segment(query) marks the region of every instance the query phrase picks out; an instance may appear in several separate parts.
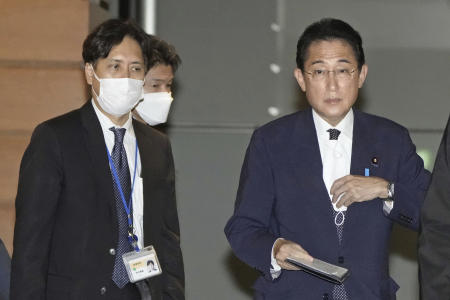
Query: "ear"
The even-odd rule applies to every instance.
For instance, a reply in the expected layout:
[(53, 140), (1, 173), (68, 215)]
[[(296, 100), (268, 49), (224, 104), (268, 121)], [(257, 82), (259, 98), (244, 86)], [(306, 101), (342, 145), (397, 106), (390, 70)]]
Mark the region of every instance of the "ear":
[(368, 71), (368, 67), (365, 63), (362, 67), (360, 73), (359, 71), (358, 86), (360, 89), (363, 85), (367, 76)]
[(304, 78), (302, 71), (298, 68), (295, 68), (294, 73), (294, 77), (296, 78), (297, 82), (304, 93), (305, 91), (306, 93), (306, 86)]
[(93, 79), (93, 66), (89, 63), (85, 63), (85, 67), (84, 72), (85, 70), (85, 75), (86, 81), (88, 85), (92, 85)]

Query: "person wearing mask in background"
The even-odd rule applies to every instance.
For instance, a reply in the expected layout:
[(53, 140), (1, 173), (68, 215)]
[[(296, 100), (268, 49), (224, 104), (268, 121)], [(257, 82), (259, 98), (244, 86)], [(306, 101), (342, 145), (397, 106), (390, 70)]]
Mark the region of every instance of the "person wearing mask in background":
[[(394, 300), (398, 286), (388, 275), (388, 247), (393, 223), (397, 222), (415, 230), (419, 228), (419, 213), (430, 176), (424, 168), (422, 159), (417, 155), (407, 129), (387, 119), (365, 113), (353, 108), (368, 71), (364, 56), (361, 36), (348, 24), (338, 19), (323, 19), (308, 26), (299, 39), (297, 46), (297, 67), (294, 71), (294, 76), (312, 108), (283, 117), (263, 126), (255, 131), (249, 144), (243, 165), (234, 213), (226, 225), (225, 232), (236, 256), (262, 273), (254, 286), (256, 299), (275, 300), (319, 299), (350, 300)], [(335, 284), (301, 271), (286, 261), (287, 257), (311, 263), (315, 258), (349, 269), (351, 274), (342, 285)]]
[(174, 47), (156, 36), (148, 35), (149, 48), (147, 54), (149, 70), (146, 74), (144, 88), (144, 99), (140, 101), (133, 112), (135, 118), (152, 126), (164, 123), (166, 123), (171, 104), (173, 100), (172, 93), (172, 87), (174, 78), (174, 74), (177, 70), (181, 62), (181, 60)]
[[(116, 20), (109, 20), (101, 24), (88, 35), (83, 44), (86, 82), (91, 87), (92, 99), (78, 109), (42, 123), (36, 127), (21, 162), (17, 197), (11, 281), (11, 300), (36, 300), (147, 299), (157, 300), (184, 299), (184, 272), (179, 235), (179, 227), (175, 197), (174, 170), (171, 148), (167, 137), (146, 125), (132, 120), (130, 112), (142, 98), (144, 79), (147, 69), (147, 38), (145, 32), (133, 23)], [(155, 258), (155, 250), (163, 273), (152, 278), (139, 271), (147, 269), (144, 261)], [(144, 248), (151, 245), (154, 249)]]
[(450, 127), (450, 118), (447, 123), (437, 155), (434, 167), (430, 186), (426, 196), (422, 210), (421, 219), (422, 223), (421, 230), (419, 237), (419, 246), (418, 253), (420, 272), (421, 300), (450, 299), (450, 139), (449, 135)]

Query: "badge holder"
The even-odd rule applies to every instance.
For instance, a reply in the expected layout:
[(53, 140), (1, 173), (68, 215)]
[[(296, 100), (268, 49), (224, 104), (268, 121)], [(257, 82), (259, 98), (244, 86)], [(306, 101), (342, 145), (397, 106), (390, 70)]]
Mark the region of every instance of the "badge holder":
[(152, 245), (144, 248), (138, 252), (134, 251), (123, 254), (122, 258), (126, 268), (130, 281), (130, 282), (134, 283), (141, 280), (155, 276), (160, 275), (162, 271), (156, 252)]

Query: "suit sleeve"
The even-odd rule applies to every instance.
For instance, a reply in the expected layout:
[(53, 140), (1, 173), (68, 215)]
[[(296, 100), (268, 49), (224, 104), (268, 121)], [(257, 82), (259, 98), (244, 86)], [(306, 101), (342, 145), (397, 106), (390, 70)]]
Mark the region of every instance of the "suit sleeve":
[(420, 217), (420, 212), (429, 183), (430, 174), (424, 167), (422, 159), (417, 155), (415, 147), (406, 129), (405, 128), (401, 138), (401, 143), (400, 147), (401, 151), (400, 158), (398, 162), (398, 169), (397, 176), (394, 180), (395, 185), (394, 206), (388, 216), (390, 219), (416, 231), (419, 229)]
[(247, 150), (241, 172), (240, 181), (236, 200), (234, 213), (228, 222), (225, 228), (225, 233), (232, 248), (237, 257), (249, 265), (261, 272), (267, 280), (273, 280), (270, 274), (271, 254), (272, 246), (278, 237), (270, 231), (270, 224), (272, 217), (272, 212), (275, 199), (273, 175), (266, 146), (263, 138), (257, 129), (253, 135)]
[(450, 120), (449, 120), (439, 148), (435, 164), (431, 183), (422, 211), (422, 226), (419, 238), (419, 253), (420, 275), (422, 298), (423, 300), (442, 299), (448, 299), (450, 296), (450, 165), (449, 161), (450, 149), (450, 141), (448, 135)]
[(164, 250), (161, 254), (161, 258), (164, 266), (163, 279), (163, 300), (180, 300), (185, 299), (184, 287), (185, 283), (183, 260), (180, 244), (180, 233), (178, 215), (176, 202), (175, 183), (175, 176), (173, 156), (169, 140), (167, 140), (168, 169), (169, 167), (168, 177), (170, 190), (169, 195), (165, 203), (164, 214), (164, 220), (162, 238), (163, 248)]
[(36, 128), (31, 138), (30, 143), (23, 156), (19, 174), (18, 190), (16, 200), (16, 220), (14, 232), (14, 247), (11, 270), (11, 289), (10, 294), (11, 300), (44, 300), (45, 296), (51, 239), (55, 218), (55, 213), (62, 183), (61, 158), (59, 147), (55, 134), (49, 126), (44, 123)]

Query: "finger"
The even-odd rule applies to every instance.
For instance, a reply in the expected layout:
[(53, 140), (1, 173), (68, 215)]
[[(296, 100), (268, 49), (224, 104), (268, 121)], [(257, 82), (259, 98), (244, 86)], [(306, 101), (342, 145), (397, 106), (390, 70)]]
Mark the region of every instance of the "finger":
[(345, 183), (343, 179), (342, 181), (343, 178), (342, 178), (335, 180), (332, 185), (330, 189), (330, 194), (335, 194), (337, 189), (338, 189)]
[(345, 205), (346, 201), (347, 201), (351, 198), (351, 194), (350, 192), (346, 192), (342, 194), (341, 195), (338, 199), (336, 203), (336, 207), (340, 208), (340, 207)]
[(345, 193), (339, 200), (336, 204), (336, 207), (339, 208), (343, 206), (349, 207), (347, 206), (351, 205), (354, 201), (354, 200), (351, 193)]
[(284, 262), (286, 258), (291, 257), (293, 257), (297, 251), (301, 251), (298, 249), (302, 249), (300, 246), (292, 242), (287, 242), (280, 247), (278, 252), (276, 253), (275, 257), (277, 261), (282, 261)]
[(314, 261), (313, 260), (313, 257), (307, 252), (303, 249), (301, 249), (301, 250), (293, 252), (289, 257), (300, 260), (304, 260), (310, 262)]
[(291, 257), (295, 257), (300, 256), (302, 255), (304, 251), (299, 245), (295, 244), (289, 244), (291, 245), (286, 245), (283, 247), (279, 249), (281, 250), (277, 253), (276, 258), (278, 260), (284, 261), (286, 258)]
[(310, 256), (308, 252), (303, 249), (300, 245), (290, 241), (283, 241), (284, 243), (285, 244), (281, 245), (279, 249), (275, 255), (277, 262), (282, 262), (283, 264), (287, 257), (312, 262), (313, 258)]
[(333, 197), (332, 198), (332, 202), (335, 203), (340, 200), (341, 197), (346, 194), (350, 191), (350, 186), (346, 183), (334, 191), (334, 193), (332, 193)]
[(336, 192), (336, 193), (332, 195), (332, 203), (335, 203), (339, 201), (346, 192), (345, 191), (343, 192)]
[(290, 270), (300, 270), (302, 269), (288, 262), (282, 261), (277, 261), (278, 265), (283, 269)]
[(353, 176), (351, 175), (346, 175), (334, 181), (330, 189), (330, 194), (334, 194), (343, 186), (349, 181), (352, 180)]

